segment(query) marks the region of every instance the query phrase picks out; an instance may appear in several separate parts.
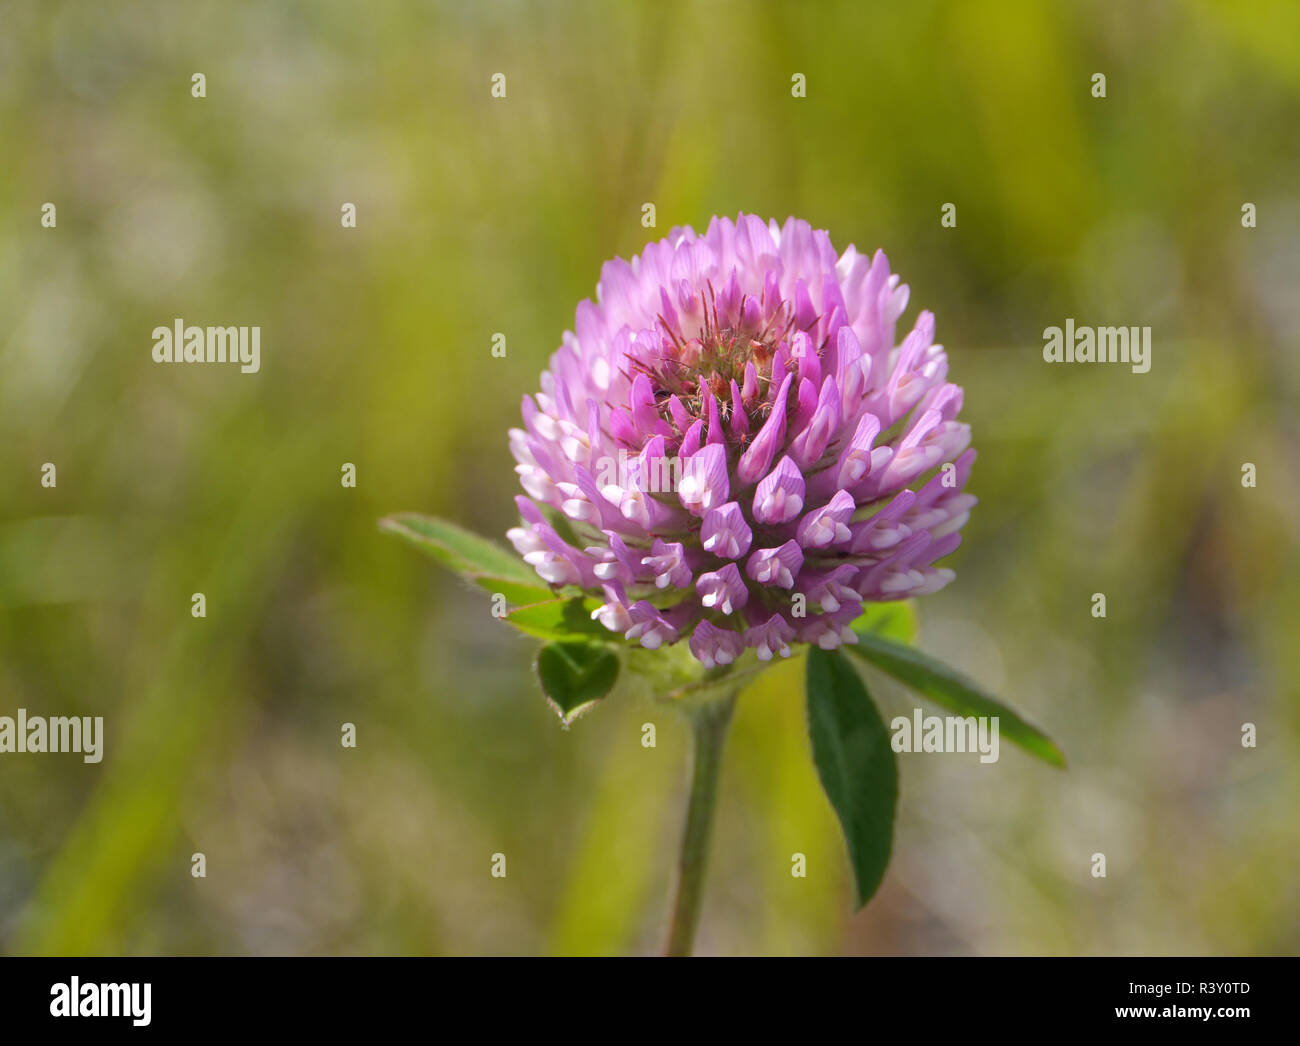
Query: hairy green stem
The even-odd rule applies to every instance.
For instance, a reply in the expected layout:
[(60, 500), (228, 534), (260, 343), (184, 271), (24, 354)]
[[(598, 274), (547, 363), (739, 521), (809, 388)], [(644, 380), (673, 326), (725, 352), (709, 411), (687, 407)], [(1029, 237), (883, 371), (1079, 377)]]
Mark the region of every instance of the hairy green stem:
[(724, 697), (701, 703), (687, 712), (692, 727), (692, 780), (678, 863), (678, 876), (669, 936), (665, 954), (669, 956), (685, 956), (691, 953), (702, 900), (711, 832), (716, 804), (723, 748), (737, 695), (733, 690)]

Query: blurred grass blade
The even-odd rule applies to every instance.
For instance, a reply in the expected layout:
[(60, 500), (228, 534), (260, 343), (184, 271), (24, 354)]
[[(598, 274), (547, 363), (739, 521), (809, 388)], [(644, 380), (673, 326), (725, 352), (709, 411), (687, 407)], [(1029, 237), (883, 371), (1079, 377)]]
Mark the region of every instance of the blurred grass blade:
[(1048, 763), (1062, 768), (1067, 764), (1064, 754), (1050, 738), (956, 670), (911, 647), (870, 632), (858, 631), (858, 644), (844, 647), (937, 704), (961, 716), (998, 717), (1001, 736)]
[(888, 731), (857, 672), (841, 653), (812, 648), (808, 652), (806, 675), (808, 721), (814, 760), (824, 789), (839, 818), (854, 869), (858, 906), (864, 906), (876, 891), (884, 875), (890, 856), (897, 791), (897, 770)]
[(914, 643), (918, 633), (918, 619), (914, 599), (884, 603), (867, 603), (860, 617), (852, 623), (855, 630), (868, 631), (904, 643)]
[(539, 577), (516, 553), (448, 521), (413, 513), (405, 513), (386, 517), (379, 522), (380, 529), (404, 538), (448, 568), (471, 579), (496, 579), (529, 589), (549, 592), (541, 583)]
[(601, 605), (598, 600), (580, 597), (553, 599), (521, 607), (506, 614), (503, 619), (526, 634), (542, 639), (559, 641), (582, 638), (610, 642), (620, 638), (592, 619), (591, 613)]
[(541, 648), (536, 659), (535, 669), (547, 699), (566, 726), (590, 706), (608, 694), (616, 682), (619, 671), (619, 658), (609, 647), (582, 641), (551, 642)]

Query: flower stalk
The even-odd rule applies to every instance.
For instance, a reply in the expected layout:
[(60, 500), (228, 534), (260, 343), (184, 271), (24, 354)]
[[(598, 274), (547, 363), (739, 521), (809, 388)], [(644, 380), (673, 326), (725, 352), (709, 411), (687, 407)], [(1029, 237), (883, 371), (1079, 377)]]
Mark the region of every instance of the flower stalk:
[(699, 918), (705, 882), (711, 836), (717, 801), (723, 750), (738, 691), (734, 688), (721, 697), (685, 706), (692, 737), (691, 784), (678, 862), (678, 875), (665, 956), (686, 956), (691, 954)]

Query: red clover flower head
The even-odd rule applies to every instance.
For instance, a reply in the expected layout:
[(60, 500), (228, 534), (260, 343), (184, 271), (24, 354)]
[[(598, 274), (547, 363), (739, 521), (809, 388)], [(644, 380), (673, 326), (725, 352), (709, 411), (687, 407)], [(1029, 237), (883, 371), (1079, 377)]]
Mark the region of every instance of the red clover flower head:
[(535, 396), (523, 398), (523, 428), (510, 430), (510, 443), (525, 494), (517, 499), (523, 522), (508, 533), (518, 551), (550, 585), (580, 587), (602, 600), (592, 618), (650, 649), (684, 640), (705, 666), (730, 664), (749, 646), (763, 660), (790, 654), (790, 643), (807, 642), (829, 649), (857, 639), (850, 627), (866, 602), (896, 600), (936, 591), (953, 578), (952, 571), (934, 564), (955, 549), (975, 498), (963, 491), (975, 455), (968, 426), (958, 420), (963, 390), (947, 380), (947, 354), (934, 340), (934, 317), (924, 310), (897, 345), (895, 328), (909, 295), (881, 251), (869, 259), (850, 246), (838, 256), (827, 233), (791, 217), (783, 226), (742, 214), (734, 221), (716, 217), (702, 237), (688, 227), (676, 229), (629, 262), (617, 258), (604, 264), (595, 301), (583, 301)]

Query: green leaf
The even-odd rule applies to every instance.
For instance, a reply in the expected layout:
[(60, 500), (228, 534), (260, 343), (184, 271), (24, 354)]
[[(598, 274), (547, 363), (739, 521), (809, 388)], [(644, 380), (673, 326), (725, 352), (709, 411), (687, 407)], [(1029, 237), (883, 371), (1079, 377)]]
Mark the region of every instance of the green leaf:
[(806, 678), (808, 719), (813, 755), (821, 783), (841, 823), (855, 875), (859, 908), (865, 905), (879, 887), (889, 860), (897, 795), (897, 770), (889, 734), (858, 673), (841, 653), (811, 647), (808, 652)]
[(566, 726), (589, 707), (609, 693), (617, 679), (620, 666), (618, 656), (609, 647), (582, 641), (550, 642), (539, 650), (535, 667), (541, 686), (548, 700)]
[(412, 513), (404, 513), (381, 519), (380, 530), (400, 536), (448, 568), (472, 580), (481, 587), (491, 592), (502, 592), (511, 603), (522, 604), (538, 602), (553, 598), (555, 593), (543, 584), (538, 575), (513, 552), (455, 524), (435, 518)]
[(884, 603), (867, 603), (863, 612), (852, 624), (855, 629), (875, 633), (905, 643), (911, 643), (915, 641), (918, 631), (918, 621), (914, 599)]
[(473, 584), (494, 595), (499, 594), (504, 595), (508, 606), (521, 607), (554, 600), (556, 596), (555, 591), (543, 587), (520, 584), (516, 582), (499, 578), (482, 576), (470, 579)]
[(526, 634), (548, 640), (586, 639), (613, 642), (622, 638), (606, 629), (590, 616), (601, 604), (599, 600), (581, 597), (573, 597), (549, 600), (521, 607), (507, 613), (503, 619)]
[(997, 717), (1000, 736), (1013, 742), (1031, 754), (1062, 769), (1067, 764), (1063, 752), (1049, 737), (956, 670), (911, 647), (869, 632), (858, 631), (858, 644), (844, 647), (937, 704), (961, 716)]

